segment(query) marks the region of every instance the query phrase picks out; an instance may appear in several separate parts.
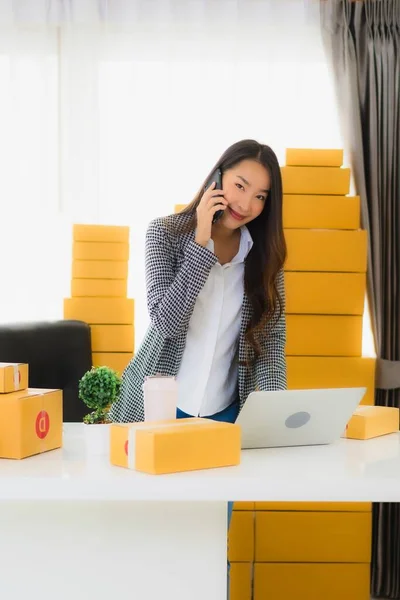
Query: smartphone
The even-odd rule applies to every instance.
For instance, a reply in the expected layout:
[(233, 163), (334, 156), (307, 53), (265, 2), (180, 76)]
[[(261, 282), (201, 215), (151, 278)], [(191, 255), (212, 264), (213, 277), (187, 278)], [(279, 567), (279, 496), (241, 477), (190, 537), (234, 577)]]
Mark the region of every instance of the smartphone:
[[(212, 183), (215, 182), (215, 189), (222, 189), (222, 172), (220, 168), (217, 168), (212, 175), (208, 181), (205, 187), (205, 190), (209, 188)], [(222, 216), (224, 212), (223, 210), (218, 210), (214, 215), (212, 223), (216, 223)]]

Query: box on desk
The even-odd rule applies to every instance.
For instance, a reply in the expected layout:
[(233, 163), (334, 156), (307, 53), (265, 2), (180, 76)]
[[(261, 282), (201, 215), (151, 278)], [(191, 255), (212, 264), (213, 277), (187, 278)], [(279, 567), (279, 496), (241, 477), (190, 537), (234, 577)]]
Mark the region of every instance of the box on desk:
[(5, 394), (16, 391), (26, 389), (28, 386), (28, 364), (22, 363), (0, 363), (0, 394)]
[(152, 423), (112, 424), (110, 428), (110, 462), (114, 465), (124, 467), (151, 474), (162, 474), (238, 465), (240, 461), (241, 449), (241, 434), (240, 427), (235, 424), (225, 423), (199, 418), (190, 418), (168, 421), (159, 421)]
[(354, 412), (349, 422), (346, 427), (343, 437), (353, 439), (365, 440), (399, 431), (399, 409), (394, 407), (370, 406), (360, 406)]
[(0, 458), (20, 459), (58, 448), (62, 447), (62, 424), (63, 420), (62, 391), (58, 390), (28, 388), (28, 389), (3, 395), (0, 398), (1, 417), (0, 422)]

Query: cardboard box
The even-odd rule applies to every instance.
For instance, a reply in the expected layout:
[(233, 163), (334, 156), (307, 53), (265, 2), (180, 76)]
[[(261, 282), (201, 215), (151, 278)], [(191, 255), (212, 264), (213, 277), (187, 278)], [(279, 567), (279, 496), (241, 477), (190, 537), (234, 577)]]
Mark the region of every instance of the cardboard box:
[(62, 390), (39, 389), (29, 388), (27, 390), (14, 392), (1, 397), (0, 442), (0, 458), (20, 459), (58, 448), (62, 447), (63, 401)]
[(159, 421), (155, 423), (112, 424), (110, 428), (110, 460), (111, 464), (151, 474), (162, 474), (239, 465), (240, 461), (241, 449), (241, 431), (239, 425), (198, 418), (189, 418), (170, 421)]
[(299, 356), (286, 356), (288, 389), (313, 389), (359, 387), (366, 387), (367, 391), (360, 404), (373, 405), (375, 401), (375, 375), (376, 359), (364, 357)]
[(372, 504), (368, 502), (255, 502), (255, 510), (274, 511), (296, 511), (316, 512), (320, 511), (335, 512), (371, 512), (372, 508)]
[(300, 271), (337, 272), (344, 273), (348, 272), (365, 273), (367, 268), (367, 236), (366, 231), (318, 230), (294, 229), (285, 229), (284, 233), (287, 246), (287, 259), (285, 266), (285, 271)]
[(287, 334), (286, 355), (291, 356), (348, 356), (361, 357), (362, 347), (362, 316), (334, 316), (312, 315), (287, 315), (286, 319), (287, 325)]
[(127, 297), (127, 280), (121, 279), (79, 279), (73, 278), (71, 284), (71, 297)]
[(242, 511), (254, 511), (255, 507), (255, 502), (248, 502), (236, 501), (238, 502), (234, 502), (233, 509), (233, 510)]
[(28, 370), (29, 372), (28, 364), (24, 363), (4, 363), (0, 362), (0, 394), (8, 393), (20, 390), (25, 390), (28, 386)]
[(255, 561), (259, 562), (311, 562), (330, 563), (334, 562), (355, 563), (368, 563), (371, 559), (372, 512), (266, 512), (256, 511)]
[(370, 564), (313, 564), (291, 563), (287, 564), (279, 563), (268, 564), (256, 563), (254, 567), (254, 600), (370, 600)]
[(73, 237), (74, 241), (93, 242), (104, 242), (125, 243), (129, 243), (129, 227), (125, 226), (92, 225), (82, 224), (73, 224)]
[(283, 224), (285, 228), (314, 229), (330, 229), (357, 230), (360, 226), (360, 198), (357, 196), (348, 196), (292, 195), (286, 194), (283, 198)]
[(233, 511), (231, 523), (229, 531), (228, 546), (228, 560), (234, 562), (252, 562), (254, 559), (254, 549), (255, 517), (254, 512), (250, 511)]
[(74, 260), (72, 264), (72, 277), (75, 278), (102, 279), (126, 279), (128, 276), (128, 261), (94, 260)]
[(124, 352), (120, 353), (116, 352), (105, 353), (99, 352), (92, 352), (92, 358), (93, 366), (107, 366), (113, 369), (121, 375), (133, 357), (133, 353), (128, 352)]
[(366, 291), (366, 273), (344, 273), (286, 272), (285, 276), (286, 296), (286, 313), (303, 314), (363, 315)]
[(122, 261), (128, 261), (129, 257), (129, 243), (105, 242), (73, 242), (73, 260), (99, 260)]
[(321, 166), (330, 167), (341, 167), (343, 163), (343, 149), (298, 149), (288, 148), (286, 151), (286, 166), (312, 166), (317, 167)]
[(91, 329), (92, 349), (93, 353), (109, 353), (113, 352), (122, 353), (127, 353), (132, 354), (134, 350), (134, 325), (91, 325)]
[(353, 439), (365, 440), (400, 431), (399, 430), (399, 409), (394, 407), (370, 406), (364, 406), (356, 408), (350, 420), (342, 437)]
[(232, 562), (230, 566), (230, 594), (229, 596), (230, 600), (252, 600), (252, 591), (253, 569), (253, 564), (249, 563), (237, 562), (239, 563)]
[(71, 319), (80, 320), (90, 324), (121, 324), (132, 325), (134, 317), (134, 300), (125, 298), (68, 298), (64, 300), (64, 319)]
[(283, 194), (306, 194), (329, 195), (348, 195), (350, 188), (350, 169), (346, 168), (326, 167), (292, 166), (281, 167), (283, 190)]

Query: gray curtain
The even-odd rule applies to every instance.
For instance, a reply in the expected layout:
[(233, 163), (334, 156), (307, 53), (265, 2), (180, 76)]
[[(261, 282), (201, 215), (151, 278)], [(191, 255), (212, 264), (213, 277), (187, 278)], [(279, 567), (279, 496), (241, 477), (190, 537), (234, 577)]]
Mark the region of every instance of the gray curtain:
[[(400, 407), (400, 144), (400, 0), (366, 0), (362, 1), (340, 0), (320, 0), (320, 12), (323, 36), (334, 74), (337, 96), (357, 192), (361, 198), (363, 227), (368, 231), (368, 291), (372, 323), (377, 355), (376, 404)], [(400, 599), (400, 504), (375, 504), (373, 510), (372, 594), (377, 597)]]

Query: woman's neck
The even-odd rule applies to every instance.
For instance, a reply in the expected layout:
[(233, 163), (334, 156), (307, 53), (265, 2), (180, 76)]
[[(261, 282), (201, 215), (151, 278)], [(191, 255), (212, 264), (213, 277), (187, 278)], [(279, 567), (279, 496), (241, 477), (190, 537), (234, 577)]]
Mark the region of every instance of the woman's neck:
[(212, 234), (211, 236), (213, 240), (227, 241), (228, 242), (238, 238), (240, 235), (240, 229), (236, 229), (232, 230), (225, 227), (219, 223), (215, 223), (212, 228)]
[(211, 237), (214, 243), (214, 252), (218, 259), (221, 265), (225, 264), (232, 261), (239, 251), (241, 234), (240, 229), (228, 229), (222, 226), (216, 227), (217, 223), (213, 228)]

